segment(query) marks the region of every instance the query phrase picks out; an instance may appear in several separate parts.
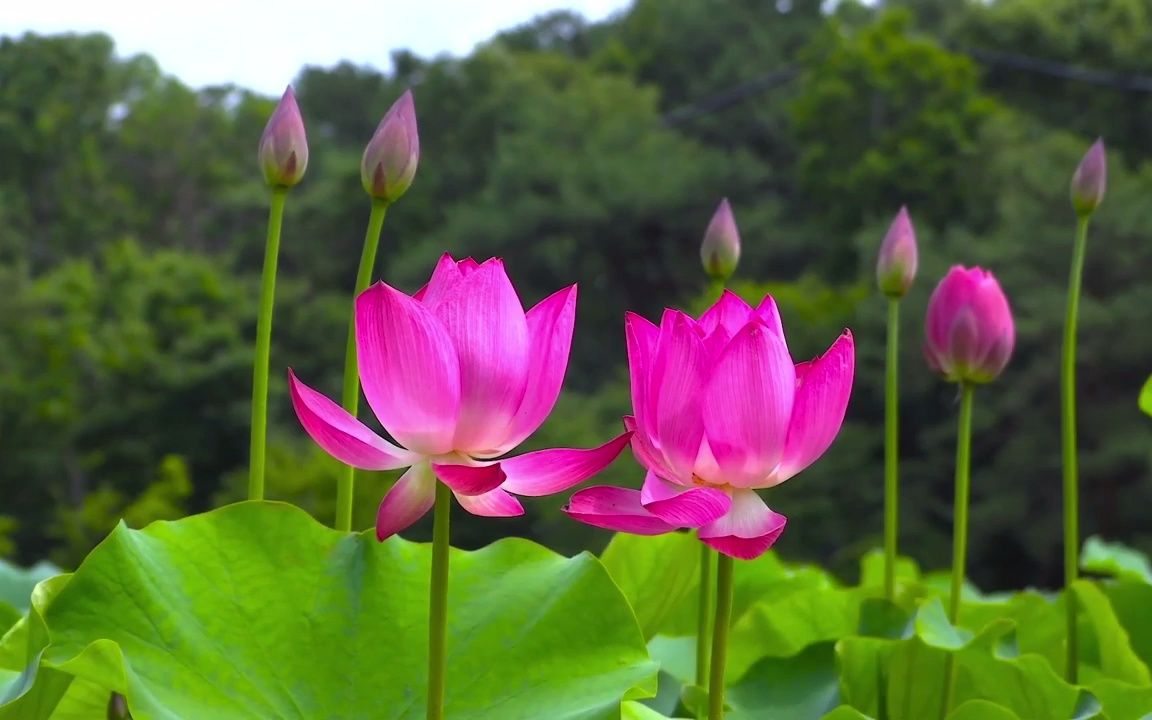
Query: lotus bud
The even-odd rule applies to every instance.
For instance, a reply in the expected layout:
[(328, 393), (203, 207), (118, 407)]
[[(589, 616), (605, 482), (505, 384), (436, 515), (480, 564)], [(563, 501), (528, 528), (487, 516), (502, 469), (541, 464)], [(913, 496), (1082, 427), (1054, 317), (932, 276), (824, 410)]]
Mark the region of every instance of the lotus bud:
[(1107, 168), (1105, 147), (1102, 139), (1097, 139), (1083, 157), (1073, 176), (1071, 184), (1071, 199), (1076, 214), (1081, 217), (1089, 216), (1094, 212), (1102, 200), (1105, 192)]
[(268, 122), (261, 138), (258, 156), (268, 186), (284, 188), (291, 187), (300, 182), (306, 169), (309, 157), (305, 129), (293, 90), (289, 85)]
[(906, 294), (914, 280), (917, 269), (918, 254), (914, 228), (906, 208), (902, 206), (892, 222), (883, 241), (877, 264), (877, 279), (880, 290), (888, 297), (899, 298)]
[(410, 186), (417, 168), (419, 157), (419, 142), (413, 98), (409, 89), (391, 107), (381, 121), (366, 148), (362, 159), (361, 172), (363, 186), (370, 197), (391, 203), (402, 196)]
[(711, 279), (722, 282), (731, 277), (738, 264), (741, 246), (739, 233), (729, 201), (725, 197), (720, 203), (707, 228), (701, 247), (701, 259), (706, 273)]
[(1010, 358), (1015, 344), (1014, 320), (1007, 300), (992, 272), (976, 267), (969, 269), (955, 265), (936, 288), (929, 301), (926, 322), (925, 354), (929, 364), (949, 382), (987, 383), (999, 376)]

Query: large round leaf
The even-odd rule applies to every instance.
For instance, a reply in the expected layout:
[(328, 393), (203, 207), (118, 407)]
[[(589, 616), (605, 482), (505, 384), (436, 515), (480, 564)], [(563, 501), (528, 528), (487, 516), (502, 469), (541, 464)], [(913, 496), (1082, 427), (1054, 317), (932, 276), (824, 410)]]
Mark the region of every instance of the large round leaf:
[[(272, 503), (244, 503), (174, 522), (159, 522), (139, 531), (120, 526), (89, 557), (43, 613), (50, 639), (42, 664), (126, 694), (135, 720), (194, 718), (423, 718), (425, 706), (430, 547), (394, 538), (381, 545), (368, 535), (348, 535), (325, 528), (294, 507)], [(453, 552), (451, 562), (447, 715), (453, 718), (512, 720), (516, 718), (593, 719), (619, 717), (621, 698), (655, 673), (633, 614), (600, 563), (587, 553), (568, 560), (528, 541), (508, 539), (476, 552)]]

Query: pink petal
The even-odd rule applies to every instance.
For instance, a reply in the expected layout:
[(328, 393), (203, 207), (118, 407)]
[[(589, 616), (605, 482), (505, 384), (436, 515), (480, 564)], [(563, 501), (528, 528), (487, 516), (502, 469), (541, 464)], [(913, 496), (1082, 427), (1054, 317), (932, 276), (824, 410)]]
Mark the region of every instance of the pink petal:
[(778, 334), (784, 340), (784, 332), (779, 311), (774, 299), (771, 295), (765, 295), (753, 314), (758, 318), (767, 326)]
[(321, 448), (341, 462), (356, 468), (373, 471), (388, 470), (409, 466), (420, 457), (416, 454), (395, 446), (380, 437), (328, 398), (305, 385), (289, 369), (290, 394), (293, 407), (304, 429)]
[(728, 337), (734, 336), (749, 320), (753, 313), (752, 307), (745, 301), (737, 295), (729, 290), (725, 289), (718, 300), (707, 310), (702, 314), (699, 320), (699, 326), (709, 335), (719, 328), (725, 329)]
[(690, 478), (704, 432), (704, 423), (701, 415), (705, 368), (703, 343), (692, 320), (681, 313), (676, 313), (661, 329), (650, 387), (650, 412), (654, 419), (654, 427), (647, 428), (648, 433), (654, 436), (663, 454), (678, 480)]
[(500, 486), (505, 481), (505, 475), (499, 463), (476, 466), (471, 466), (448, 464), (434, 464), (432, 466), (435, 475), (458, 495), (473, 496), (484, 494)]
[(721, 475), (705, 479), (740, 487), (754, 487), (759, 485), (777, 465), (784, 451), (796, 388), (795, 367), (780, 336), (758, 320), (747, 324), (731, 341), (718, 360), (704, 393), (703, 414), (708, 443)]
[(436, 481), (428, 462), (420, 462), (410, 468), (387, 492), (379, 507), (376, 525), (376, 533), (378, 540), (382, 541), (412, 525), (432, 508), (435, 498)]
[(502, 460), (501, 465), (508, 478), (502, 486), (505, 491), (528, 496), (543, 496), (566, 490), (598, 473), (614, 461), (630, 441), (631, 433), (627, 432), (598, 447), (591, 449), (551, 449), (538, 451)]
[(574, 519), (589, 525), (611, 530), (643, 535), (653, 535), (665, 533), (677, 529), (647, 511), (640, 503), (640, 491), (608, 486), (595, 486), (577, 492), (563, 509), (565, 513)]
[(458, 266), (463, 276), (467, 276), (482, 266), (470, 256), (459, 261)]
[(852, 388), (854, 372), (854, 344), (851, 332), (846, 330), (823, 356), (813, 361), (798, 385), (784, 454), (768, 486), (779, 484), (805, 469), (825, 452), (837, 435), (843, 422)]
[(925, 341), (932, 349), (937, 359), (940, 359), (941, 351), (949, 347), (949, 339), (956, 313), (969, 302), (976, 293), (981, 280), (981, 271), (975, 268), (971, 271), (961, 266), (953, 266), (934, 290), (929, 300), (925, 324)]
[(651, 441), (646, 434), (642, 433), (638, 428), (635, 418), (631, 416), (624, 416), (623, 420), (626, 430), (634, 433), (632, 437), (632, 451), (637, 460), (645, 469), (653, 472), (663, 477), (672, 477), (676, 474), (668, 466), (662, 454), (654, 448)]
[(725, 492), (716, 488), (688, 487), (664, 481), (652, 473), (647, 473), (641, 493), (641, 504), (651, 513), (671, 525), (681, 527), (698, 528), (711, 522), (729, 512), (731, 505), (731, 497)]
[(522, 400), (500, 450), (505, 452), (517, 446), (540, 426), (555, 406), (567, 368), (573, 333), (577, 294), (577, 289), (574, 285), (554, 293), (526, 313), (529, 350), (526, 387)]
[(409, 449), (425, 455), (436, 455), (451, 451), (460, 403), (460, 384), (458, 359), (447, 331), (423, 304), (383, 283), (377, 283), (358, 297), (356, 303), (356, 333), (359, 373), (365, 395), (376, 416), (392, 436)]
[(437, 303), (427, 305), (445, 327), (459, 358), (460, 408), (453, 449), (477, 456), (493, 455), (502, 446), (513, 418), (524, 396), (529, 362), (528, 331), (524, 311), (499, 259), (491, 259), (467, 275)]
[(648, 408), (649, 402), (649, 386), (660, 330), (646, 319), (632, 312), (627, 312), (625, 320), (625, 324), (628, 360), (630, 372), (631, 395), (634, 415), (640, 425), (651, 431), (654, 427), (654, 420)]
[(758, 495), (753, 490), (736, 490), (732, 496), (732, 507), (727, 514), (700, 529), (698, 533), (700, 540), (722, 553), (735, 558), (749, 560), (760, 556), (772, 546), (783, 532), (786, 522), (785, 517), (769, 509)]
[(442, 301), (463, 278), (457, 263), (448, 253), (444, 253), (440, 258), (428, 283), (413, 295), (414, 299), (422, 301), (426, 305), (431, 306)]
[(496, 488), (486, 493), (478, 495), (469, 495), (455, 494), (456, 499), (465, 510), (474, 515), (489, 517), (511, 517), (524, 515), (523, 507), (517, 499), (500, 488)]

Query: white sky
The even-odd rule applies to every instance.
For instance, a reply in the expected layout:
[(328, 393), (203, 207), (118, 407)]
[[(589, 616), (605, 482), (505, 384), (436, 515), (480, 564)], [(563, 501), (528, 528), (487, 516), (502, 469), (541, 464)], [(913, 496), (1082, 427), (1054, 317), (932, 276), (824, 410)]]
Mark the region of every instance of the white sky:
[(442, 52), (463, 55), (498, 31), (520, 24), (539, 14), (561, 8), (571, 8), (596, 21), (631, 4), (627, 0), (99, 0), (0, 0), (0, 36), (18, 36), (29, 30), (42, 34), (102, 31), (114, 38), (119, 56), (146, 53), (154, 57), (164, 71), (195, 87), (230, 82), (269, 94), (279, 94), (304, 64), (329, 66), (343, 59), (387, 70), (392, 49), (408, 48), (425, 58)]

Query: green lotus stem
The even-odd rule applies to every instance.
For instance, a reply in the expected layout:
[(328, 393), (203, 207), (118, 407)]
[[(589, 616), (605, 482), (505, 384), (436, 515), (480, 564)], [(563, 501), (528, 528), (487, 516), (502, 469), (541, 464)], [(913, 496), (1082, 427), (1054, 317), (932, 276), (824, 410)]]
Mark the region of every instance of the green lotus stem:
[[(373, 273), (379, 240), (388, 205), (387, 201), (374, 198), (362, 250), (352, 302), (346, 345), (342, 398), (342, 407), (352, 415), (357, 415), (359, 402), (359, 383), (357, 365), (356, 334), (356, 298), (368, 287)], [(335, 529), (346, 532), (351, 530), (355, 475), (355, 469), (349, 466), (344, 468), (338, 478)]]
[(717, 554), (708, 545), (701, 543), (700, 554), (700, 561), (698, 613), (698, 627), (696, 651), (696, 684), (700, 687), (707, 689), (709, 674), (709, 655), (711, 647), (711, 637), (710, 628), (713, 611), (712, 595), (713, 591), (712, 578), (713, 557)]
[[(959, 615), (966, 562), (968, 521), (970, 493), (971, 430), (974, 387), (971, 383), (961, 383), (961, 401), (958, 425), (955, 480), (952, 577), (949, 601), (948, 618), (953, 625), (957, 624)], [(956, 676), (954, 655), (950, 654), (946, 662), (945, 693), (941, 716), (945, 716), (951, 707), (955, 689)]]
[(732, 613), (734, 561), (731, 557), (717, 552), (717, 567), (715, 621), (713, 629), (710, 677), (708, 692), (709, 702), (709, 720), (723, 720), (724, 716), (725, 677), (728, 636)]
[(264, 496), (268, 401), (269, 363), (276, 276), (283, 215), (288, 187), (273, 187), (271, 198), (262, 279), (253, 370), (253, 384), (251, 408), (250, 465), (248, 492), (248, 500), (262, 500)]
[(884, 585), (886, 598), (893, 602), (895, 595), (895, 573), (898, 554), (898, 507), (899, 503), (898, 468), (898, 368), (899, 316), (900, 299), (890, 297), (888, 311), (885, 411), (885, 502), (884, 506), (885, 558)]
[(434, 513), (433, 546), (429, 610), (429, 660), (428, 675), (427, 720), (443, 720), (444, 712), (446, 677), (447, 598), (450, 542), (450, 518), (452, 494), (447, 485), (437, 480)]
[(1078, 461), (1076, 431), (1075, 363), (1076, 359), (1076, 336), (1089, 215), (1081, 215), (1078, 219), (1069, 283), (1064, 330), (1061, 372), (1061, 418), (1063, 461), (1063, 511), (1064, 559), (1067, 650), (1065, 676), (1069, 683), (1077, 683), (1078, 648), (1076, 600), (1071, 588), (1078, 575), (1079, 530), (1078, 525)]

